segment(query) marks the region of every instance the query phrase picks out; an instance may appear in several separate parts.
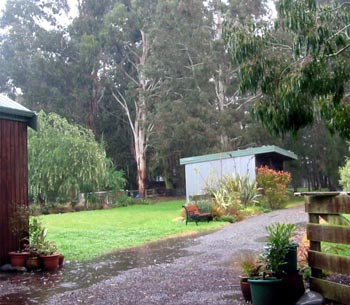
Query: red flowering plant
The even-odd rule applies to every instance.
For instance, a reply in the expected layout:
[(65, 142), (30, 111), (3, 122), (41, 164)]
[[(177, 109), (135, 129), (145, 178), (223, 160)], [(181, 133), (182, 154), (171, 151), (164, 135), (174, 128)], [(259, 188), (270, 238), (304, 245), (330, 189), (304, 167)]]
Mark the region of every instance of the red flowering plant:
[(267, 201), (268, 207), (272, 209), (277, 209), (282, 207), (283, 203), (287, 201), (287, 195), (288, 191), (287, 187), (291, 180), (291, 173), (284, 171), (278, 171), (271, 169), (266, 166), (257, 168), (257, 175), (256, 179), (259, 187), (263, 189), (264, 195)]

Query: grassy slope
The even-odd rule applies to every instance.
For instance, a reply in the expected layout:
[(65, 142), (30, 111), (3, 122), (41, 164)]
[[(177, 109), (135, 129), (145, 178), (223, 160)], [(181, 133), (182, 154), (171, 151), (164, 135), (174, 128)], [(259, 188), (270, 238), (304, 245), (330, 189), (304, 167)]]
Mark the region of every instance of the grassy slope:
[(48, 239), (55, 241), (60, 249), (60, 252), (64, 254), (68, 260), (84, 260), (92, 258), (111, 251), (115, 249), (122, 249), (142, 244), (146, 242), (181, 233), (197, 231), (202, 231), (217, 228), (224, 225), (224, 223), (213, 222), (209, 223), (203, 222), (197, 226), (192, 222), (187, 225), (181, 222), (173, 221), (180, 215), (181, 207), (185, 201), (170, 201), (153, 205), (137, 205), (124, 208), (118, 208), (107, 210), (86, 211), (77, 213), (56, 214), (52, 215), (41, 216), (43, 223), (48, 230)]

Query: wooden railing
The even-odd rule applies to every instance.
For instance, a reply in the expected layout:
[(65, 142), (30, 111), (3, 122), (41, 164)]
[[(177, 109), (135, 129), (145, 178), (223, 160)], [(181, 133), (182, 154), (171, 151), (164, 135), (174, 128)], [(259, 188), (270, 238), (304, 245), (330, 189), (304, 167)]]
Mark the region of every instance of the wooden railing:
[(350, 300), (350, 286), (328, 281), (323, 278), (324, 273), (350, 275), (350, 257), (339, 255), (326, 253), (326, 251), (322, 251), (322, 242), (327, 242), (341, 244), (350, 244), (350, 222), (341, 214), (350, 214), (350, 198), (349, 194), (342, 194), (334, 192), (326, 193), (303, 193), (305, 196), (305, 205), (306, 211), (309, 215), (309, 223), (307, 226), (307, 236), (310, 242), (310, 249), (308, 252), (308, 263), (311, 268), (310, 289), (319, 292), (327, 299), (344, 304), (349, 304)]

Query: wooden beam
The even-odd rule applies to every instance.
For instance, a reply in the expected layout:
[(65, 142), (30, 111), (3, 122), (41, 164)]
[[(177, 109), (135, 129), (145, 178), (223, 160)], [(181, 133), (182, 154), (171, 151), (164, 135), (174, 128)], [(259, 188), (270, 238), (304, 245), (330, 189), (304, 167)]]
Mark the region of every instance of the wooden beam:
[(327, 214), (322, 214), (321, 217), (322, 218), (328, 223), (330, 224), (337, 225), (350, 226), (350, 221), (342, 215), (337, 214), (333, 214), (325, 215)]
[(308, 253), (308, 262), (310, 267), (323, 270), (331, 271), (332, 273), (349, 274), (350, 274), (350, 257), (343, 256), (339, 255), (331, 254), (309, 250)]
[(307, 201), (305, 205), (306, 211), (307, 213), (324, 214), (350, 214), (350, 196), (325, 196), (323, 197), (310, 197)]
[(320, 293), (327, 299), (340, 303), (345, 304), (349, 304), (350, 296), (350, 286), (336, 283), (316, 278), (312, 277), (310, 279), (310, 289), (316, 291)]
[[(350, 244), (350, 227), (348, 226), (326, 225), (312, 224), (308, 224), (307, 227), (307, 236), (310, 241), (320, 242), (322, 241), (329, 242), (346, 244)], [(318, 250), (316, 249), (311, 249), (314, 250)]]

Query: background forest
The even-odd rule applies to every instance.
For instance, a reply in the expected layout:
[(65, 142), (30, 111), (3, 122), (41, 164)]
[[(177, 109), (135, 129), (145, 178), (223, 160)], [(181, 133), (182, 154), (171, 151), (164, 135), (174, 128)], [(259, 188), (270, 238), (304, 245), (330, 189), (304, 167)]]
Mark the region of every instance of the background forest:
[(0, 22), (1, 32), (0, 57), (0, 90), (34, 111), (54, 112), (66, 118), (71, 122), (80, 124), (91, 129), (96, 139), (104, 142), (108, 156), (118, 170), (123, 169), (128, 183), (127, 188), (143, 190), (158, 177), (163, 177), (167, 188), (184, 188), (184, 170), (179, 164), (179, 158), (264, 145), (274, 144), (293, 151), (299, 156), (299, 161), (288, 165), (293, 177), (292, 183), (296, 187), (304, 186), (314, 190), (323, 187), (334, 189), (338, 187), (339, 167), (344, 164), (348, 149), (347, 143), (335, 134), (331, 135), (320, 121), (300, 131), (297, 135), (280, 138), (273, 137), (257, 122), (253, 120), (250, 113), (254, 99), (252, 94), (241, 95), (239, 90), (240, 79), (237, 66), (233, 64), (223, 42), (222, 31), (225, 19), (236, 20), (269, 18), (269, 7), (266, 2), (257, 0), (240, 1), (200, 0), (80, 0), (77, 14), (68, 25), (62, 24), (62, 16), (67, 16), (69, 5), (64, 0), (8, 0)]

